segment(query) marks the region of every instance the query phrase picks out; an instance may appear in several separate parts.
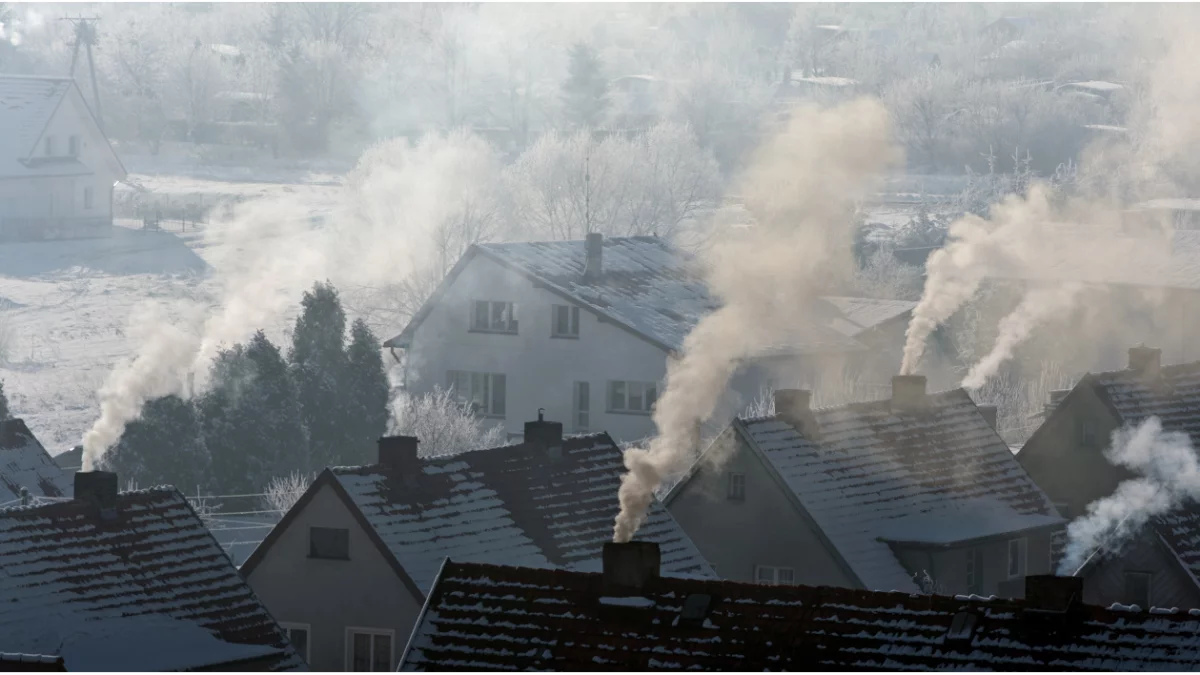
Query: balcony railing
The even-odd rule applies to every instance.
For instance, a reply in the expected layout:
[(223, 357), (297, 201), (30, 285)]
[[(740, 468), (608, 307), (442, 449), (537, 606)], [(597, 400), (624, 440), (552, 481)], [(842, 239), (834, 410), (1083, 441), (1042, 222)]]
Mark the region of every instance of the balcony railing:
[(110, 217), (24, 217), (0, 216), (0, 241), (23, 241), (86, 238), (107, 236), (111, 234), (112, 221)]

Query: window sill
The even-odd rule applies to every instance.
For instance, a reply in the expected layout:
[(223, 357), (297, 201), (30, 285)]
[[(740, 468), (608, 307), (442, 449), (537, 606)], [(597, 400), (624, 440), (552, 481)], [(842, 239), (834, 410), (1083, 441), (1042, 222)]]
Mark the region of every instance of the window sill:
[(467, 331), (470, 333), (488, 334), (501, 335), (519, 335), (519, 331), (490, 330), (486, 329), (471, 328)]
[(646, 417), (650, 417), (652, 414), (652, 412), (633, 411), (619, 410), (607, 410), (606, 413), (616, 415), (624, 415)]
[(559, 339), (576, 340), (580, 339), (578, 335), (555, 335), (551, 334), (551, 339)]

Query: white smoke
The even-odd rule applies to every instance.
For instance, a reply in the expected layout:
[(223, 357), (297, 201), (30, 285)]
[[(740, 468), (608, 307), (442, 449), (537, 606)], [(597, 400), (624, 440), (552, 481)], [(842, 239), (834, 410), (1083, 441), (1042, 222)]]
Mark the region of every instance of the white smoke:
[(430, 245), (443, 222), (462, 223), (461, 211), (478, 206), (472, 197), (495, 154), (481, 139), (463, 134), (425, 137), (415, 148), (403, 140), (386, 142), (366, 152), (348, 179), (342, 200), (328, 225), (314, 224), (310, 210), (292, 200), (266, 199), (244, 203), (227, 219), (207, 226), (204, 250), (225, 250), (227, 256), (209, 259), (221, 284), (212, 308), (202, 312), (190, 311), (185, 321), (172, 325), (164, 308), (132, 315), (130, 332), (143, 338), (135, 357), (116, 366), (99, 391), (100, 416), (83, 437), (84, 470), (94, 469), (97, 460), (118, 441), (128, 423), (138, 417), (147, 400), (182, 391), (188, 373), (195, 373), (197, 388), (205, 387), (210, 363), (221, 349), (250, 337), (256, 330), (278, 325), (315, 281), (328, 280), (351, 287), (381, 289), (404, 278), (420, 260), (436, 257)]
[(1112, 444), (1106, 455), (1114, 465), (1126, 467), (1141, 476), (1120, 484), (1113, 494), (1088, 505), (1088, 513), (1068, 525), (1068, 544), (1058, 571), (1059, 575), (1072, 575), (1085, 563), (1088, 557), (1102, 547), (1109, 551), (1116, 551), (1154, 517), (1166, 514), (1186, 502), (1200, 498), (1200, 463), (1188, 436), (1180, 432), (1164, 431), (1158, 417), (1150, 417), (1137, 427), (1119, 429), (1113, 433)]
[(778, 344), (803, 317), (805, 304), (818, 292), (819, 284), (838, 263), (851, 264), (855, 201), (868, 195), (883, 173), (900, 159), (900, 152), (892, 142), (887, 112), (878, 101), (863, 99), (827, 110), (806, 106), (794, 110), (786, 128), (762, 144), (739, 181), (739, 191), (756, 221), (756, 227), (742, 229), (715, 245), (708, 256), (710, 289), (724, 305), (701, 320), (684, 341), (681, 357), (669, 360), (665, 390), (655, 406), (654, 420), (659, 432), (646, 449), (627, 449), (624, 460), (627, 468), (619, 493), (621, 508), (614, 527), (614, 542), (629, 541), (642, 523), (655, 492), (665, 479), (687, 469), (698, 452), (698, 425), (713, 413), (740, 361), (768, 344)]

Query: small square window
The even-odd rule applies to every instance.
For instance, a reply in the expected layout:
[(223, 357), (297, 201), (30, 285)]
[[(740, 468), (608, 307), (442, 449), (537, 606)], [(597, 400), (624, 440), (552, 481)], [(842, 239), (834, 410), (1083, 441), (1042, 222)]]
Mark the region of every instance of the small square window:
[(349, 536), (348, 529), (339, 528), (310, 527), (310, 550), (309, 557), (314, 558), (328, 559), (349, 560)]
[(574, 306), (560, 305), (552, 305), (552, 337), (579, 337), (579, 308)]
[(310, 659), (309, 646), (310, 628), (308, 624), (289, 624), (280, 622), (280, 625), (284, 630), (293, 647), (307, 663)]
[(771, 585), (791, 585), (795, 583), (794, 569), (789, 567), (782, 567), (759, 565), (755, 569), (755, 579), (756, 583)]
[(740, 473), (730, 472), (728, 475), (728, 489), (727, 496), (729, 500), (736, 501), (745, 501), (745, 473)]
[(394, 656), (392, 631), (373, 629), (348, 629), (348, 670), (356, 672), (379, 672), (392, 670)]

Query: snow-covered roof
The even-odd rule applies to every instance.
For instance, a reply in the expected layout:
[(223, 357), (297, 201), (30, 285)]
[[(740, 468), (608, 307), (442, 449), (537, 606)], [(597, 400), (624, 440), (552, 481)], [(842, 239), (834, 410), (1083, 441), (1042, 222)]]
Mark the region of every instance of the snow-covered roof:
[(906, 315), (916, 307), (917, 303), (912, 301), (836, 296), (824, 296), (823, 299), (836, 307), (850, 326), (845, 326), (841, 323), (832, 323), (834, 329), (845, 330), (845, 334), (852, 337), (890, 321)]
[(1135, 426), (1154, 416), (1159, 418), (1165, 430), (1187, 433), (1194, 443), (1200, 443), (1200, 361), (1187, 363), (1161, 366), (1158, 377), (1147, 377), (1137, 370), (1128, 369), (1091, 374), (1084, 377), (1077, 386), (1091, 386), (1115, 414), (1122, 425)]
[[(617, 495), (624, 468), (621, 450), (606, 433), (564, 439), (559, 457), (552, 457), (540, 446), (528, 443), (469, 452), (449, 457), (420, 460), (422, 474), (411, 484), (406, 486), (398, 472), (383, 465), (335, 468), (330, 471), (386, 547), (423, 594), (427, 593), (444, 559), (599, 571), (603, 543), (611, 541), (614, 519), (619, 509)], [(655, 501), (640, 535), (661, 545), (664, 573), (716, 577), (685, 533), (661, 504)]]
[(21, 419), (0, 420), (0, 506), (12, 505), (20, 500), (20, 491), (23, 486), (31, 497), (64, 497), (70, 495), (72, 476), (60, 467), (47, 452)]
[(0, 177), (47, 175), (55, 175), (63, 168), (57, 163), (30, 166), (20, 160), (27, 159), (34, 153), (36, 145), (50, 119), (73, 84), (70, 78), (0, 75), (0, 156)]
[(827, 587), (779, 586), (663, 577), (649, 581), (637, 601), (614, 606), (604, 600), (603, 580), (599, 574), (451, 562), (444, 566), (401, 661), (400, 670), (648, 671), (653, 670), (755, 671), (974, 670), (1001, 671), (1056, 670), (1196, 670), (1200, 666), (1200, 611), (1141, 611), (1076, 604), (1067, 611), (1046, 611), (1032, 601), (960, 596), (924, 595)]
[[(885, 539), (933, 546), (1063, 525), (1046, 494), (1033, 482), (963, 389), (928, 394), (926, 405), (917, 411), (894, 410), (890, 399), (813, 410), (819, 441), (810, 438), (779, 416), (735, 420), (734, 425), (792, 492), (848, 567), (866, 588), (917, 591), (916, 585)], [(920, 525), (952, 523), (955, 527), (919, 535)]]
[[(443, 282), (439, 290), (444, 289), (472, 256), (480, 254), (537, 281), (542, 286), (667, 350), (680, 350), (685, 337), (702, 317), (721, 305), (710, 293), (694, 257), (658, 237), (638, 236), (603, 238), (603, 274), (596, 279), (584, 280), (585, 242), (581, 240), (513, 243), (489, 243), (473, 245)], [(788, 347), (795, 353), (840, 353), (865, 350), (865, 346), (830, 325), (838, 317), (836, 312), (828, 312), (828, 319), (798, 318), (794, 330), (790, 331)], [(408, 347), (417, 328), (440, 297), (436, 291), (400, 334), (384, 343), (388, 347)]]
[(121, 493), (111, 511), (91, 502), (68, 500), (43, 505), (0, 509), (0, 650), (61, 656), (70, 670), (176, 670), (237, 663), (251, 659), (274, 670), (304, 670), (304, 665), (266, 609), (262, 606), (184, 498), (172, 487)]

